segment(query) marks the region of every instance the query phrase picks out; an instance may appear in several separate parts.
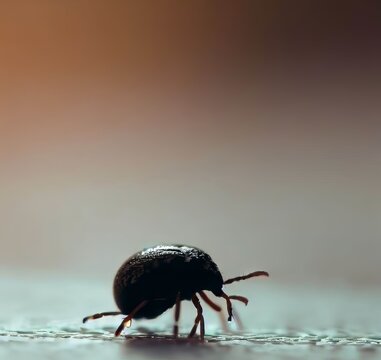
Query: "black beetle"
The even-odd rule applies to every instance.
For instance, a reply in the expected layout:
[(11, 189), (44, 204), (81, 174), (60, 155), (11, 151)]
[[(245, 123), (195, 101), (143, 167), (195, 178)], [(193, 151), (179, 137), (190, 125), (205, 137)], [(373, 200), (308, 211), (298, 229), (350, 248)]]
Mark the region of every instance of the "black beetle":
[(221, 307), (208, 298), (204, 290), (211, 291), (215, 296), (224, 298), (227, 304), (228, 322), (232, 319), (232, 307), (231, 300), (237, 300), (247, 304), (249, 300), (242, 296), (233, 295), (229, 296), (223, 291), (223, 285), (261, 275), (268, 276), (266, 271), (258, 271), (242, 276), (235, 277), (224, 281), (218, 267), (207, 253), (198, 248), (182, 245), (159, 245), (138, 252), (125, 261), (118, 271), (115, 277), (113, 287), (114, 299), (121, 312), (104, 312), (85, 317), (83, 323), (91, 319), (96, 319), (106, 316), (123, 314), (127, 316), (122, 322), (116, 331), (115, 336), (120, 335), (124, 328), (130, 326), (132, 319), (146, 318), (151, 319), (156, 317), (175, 305), (175, 312), (174, 337), (178, 338), (178, 323), (180, 312), (180, 304), (182, 300), (191, 300), (198, 311), (189, 337), (193, 337), (200, 323), (200, 339), (204, 339), (205, 330), (203, 312), (199, 299), (196, 294), (198, 293), (203, 300), (216, 311), (221, 311)]

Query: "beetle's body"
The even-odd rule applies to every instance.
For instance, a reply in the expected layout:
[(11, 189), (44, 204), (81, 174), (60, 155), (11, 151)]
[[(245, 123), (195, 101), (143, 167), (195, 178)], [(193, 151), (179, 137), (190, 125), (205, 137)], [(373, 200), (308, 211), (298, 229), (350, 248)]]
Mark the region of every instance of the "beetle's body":
[(128, 258), (119, 269), (114, 280), (113, 290), (115, 301), (120, 311), (98, 313), (84, 318), (83, 322), (105, 316), (124, 314), (126, 316), (116, 331), (115, 336), (120, 335), (124, 328), (131, 324), (132, 319), (146, 318), (150, 319), (155, 318), (175, 305), (175, 314), (174, 337), (178, 337), (178, 322), (180, 314), (180, 305), (182, 300), (191, 300), (197, 311), (194, 325), (189, 335), (190, 338), (195, 334), (200, 324), (200, 339), (203, 340), (205, 331), (204, 324), (203, 310), (197, 294), (214, 310), (220, 312), (222, 308), (209, 299), (204, 290), (212, 292), (215, 296), (224, 298), (226, 300), (229, 322), (233, 316), (231, 300), (237, 300), (247, 304), (249, 300), (243, 296), (233, 295), (229, 296), (223, 292), (223, 285), (261, 275), (268, 276), (266, 271), (258, 271), (242, 276), (235, 277), (224, 281), (218, 267), (207, 253), (198, 248), (182, 245), (159, 245), (141, 251)]
[(158, 316), (168, 309), (175, 305), (178, 293), (181, 300), (191, 300), (194, 294), (203, 290), (208, 290), (221, 297), (223, 282), (222, 276), (217, 266), (208, 254), (197, 248), (179, 245), (166, 246), (162, 245), (144, 250), (133, 255), (122, 265), (115, 276), (113, 289), (115, 302), (123, 314), (130, 314), (143, 300), (148, 300), (147, 305), (137, 312), (133, 318), (146, 318), (151, 319)]

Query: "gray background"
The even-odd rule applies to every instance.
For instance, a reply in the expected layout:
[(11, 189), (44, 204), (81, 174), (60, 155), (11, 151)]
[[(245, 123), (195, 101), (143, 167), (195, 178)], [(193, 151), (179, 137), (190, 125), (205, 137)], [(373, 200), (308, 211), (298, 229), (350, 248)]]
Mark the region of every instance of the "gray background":
[(279, 281), (344, 283), (358, 285), (379, 285), (381, 156), (379, 16), (377, 2), (338, 2), (330, 3), (263, 1), (213, 2), (154, 2), (98, 1), (60, 2), (39, 1), (16, 3), (3, 1), (0, 6), (1, 58), (0, 63), (0, 216), (1, 266), (5, 269), (34, 269), (97, 277), (109, 281), (122, 261), (140, 248), (160, 243), (182, 243), (199, 246), (210, 253), (228, 277), (249, 270), (266, 269)]

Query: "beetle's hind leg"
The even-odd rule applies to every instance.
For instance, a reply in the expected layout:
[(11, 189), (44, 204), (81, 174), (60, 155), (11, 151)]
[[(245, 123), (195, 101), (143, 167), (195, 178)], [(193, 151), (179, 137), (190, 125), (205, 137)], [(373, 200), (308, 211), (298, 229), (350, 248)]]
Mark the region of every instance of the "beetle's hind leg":
[(98, 313), (88, 316), (84, 318), (83, 318), (82, 322), (85, 323), (89, 320), (93, 320), (101, 318), (107, 316), (113, 316), (123, 314), (120, 312), (101, 312), (103, 313)]
[(181, 304), (181, 295), (179, 291), (176, 298), (175, 309), (174, 325), (173, 332), (174, 338), (178, 338), (179, 327), (178, 325), (180, 316)]
[(197, 310), (197, 316), (196, 316), (194, 325), (191, 331), (188, 336), (189, 338), (193, 337), (196, 332), (197, 329), (200, 322), (200, 337), (201, 341), (204, 341), (205, 330), (205, 326), (203, 314), (203, 310), (199, 300), (195, 293), (192, 297), (192, 301)]

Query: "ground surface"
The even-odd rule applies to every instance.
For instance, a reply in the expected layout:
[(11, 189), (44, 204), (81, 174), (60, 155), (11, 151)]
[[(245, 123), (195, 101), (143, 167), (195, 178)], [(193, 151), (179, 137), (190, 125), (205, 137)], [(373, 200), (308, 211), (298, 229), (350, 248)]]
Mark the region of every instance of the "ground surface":
[(173, 313), (169, 311), (156, 320), (135, 322), (121, 337), (115, 338), (112, 333), (122, 320), (118, 317), (98, 320), (84, 325), (80, 322), (83, 316), (99, 311), (114, 310), (111, 292), (107, 283), (101, 281), (67, 278), (60, 276), (36, 274), (18, 274), (4, 272), (0, 279), (1, 292), (0, 303), (0, 358), (57, 359), (87, 358), (96, 359), (107, 359), (189, 358), (200, 357), (212, 359), (322, 359), (377, 359), (381, 358), (381, 310), (379, 305), (381, 291), (369, 289), (351, 289), (347, 287), (325, 287), (286, 286), (267, 280), (257, 280), (230, 286), (229, 293), (247, 295), (251, 300), (247, 307), (239, 303), (235, 306), (245, 326), (240, 332), (233, 323), (227, 329), (223, 329), (218, 316), (205, 308), (207, 340), (203, 345), (196, 340), (190, 342), (185, 338), (192, 325), (195, 312), (190, 303), (184, 303), (181, 316), (181, 332), (184, 336), (175, 342), (170, 337)]

